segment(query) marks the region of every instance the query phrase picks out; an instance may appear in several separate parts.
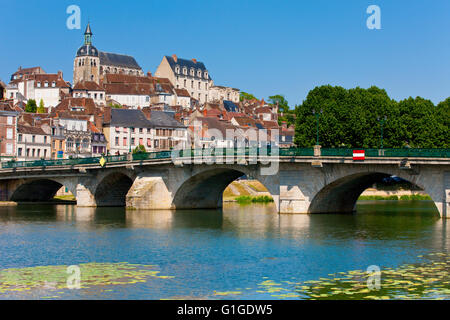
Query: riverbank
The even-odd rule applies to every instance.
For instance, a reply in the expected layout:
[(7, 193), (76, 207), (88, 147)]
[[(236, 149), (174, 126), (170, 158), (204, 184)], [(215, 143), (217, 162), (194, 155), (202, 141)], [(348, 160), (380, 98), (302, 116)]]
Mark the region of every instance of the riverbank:
[(233, 181), (225, 190), (223, 194), (223, 202), (236, 202), (241, 204), (252, 203), (266, 203), (273, 202), (273, 198), (263, 184), (256, 180), (240, 180), (236, 181)]
[[(263, 184), (256, 180), (238, 180), (232, 182), (225, 190), (223, 196), (223, 202), (236, 202), (242, 204), (260, 202), (260, 203), (273, 202), (273, 198)], [(420, 190), (404, 190), (401, 185), (396, 189), (394, 185), (381, 190), (373, 188), (366, 189), (357, 200), (432, 200), (430, 196)]]

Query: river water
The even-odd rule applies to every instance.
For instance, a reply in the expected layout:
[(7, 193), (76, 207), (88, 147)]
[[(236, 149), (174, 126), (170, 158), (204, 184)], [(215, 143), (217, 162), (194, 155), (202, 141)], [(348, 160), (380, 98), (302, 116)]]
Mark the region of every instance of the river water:
[[(448, 262), (449, 238), (445, 220), (440, 219), (433, 203), (428, 201), (365, 201), (357, 203), (357, 214), (349, 215), (334, 214), (318, 215), (277, 215), (272, 205), (247, 205), (227, 204), (223, 210), (177, 211), (127, 211), (123, 208), (80, 208), (70, 205), (20, 205), (16, 207), (0, 207), (0, 299), (295, 299), (327, 297), (324, 293), (305, 295), (301, 291), (306, 288), (305, 281), (318, 281), (339, 272), (350, 273), (364, 272), (370, 266), (376, 265), (382, 270), (394, 270), (406, 265), (411, 270), (420, 270), (435, 282), (430, 288), (440, 288), (439, 298), (448, 298)], [(418, 293), (408, 288), (412, 298), (428, 297), (433, 290)], [(444, 258), (430, 266), (426, 265), (432, 255)], [(341, 299), (349, 298), (352, 293), (345, 291), (335, 296)], [(334, 291), (338, 290), (344, 284), (334, 284)], [(79, 274), (67, 266), (77, 266)], [(68, 289), (68, 283), (76, 288)], [(318, 291), (325, 286), (317, 286)]]

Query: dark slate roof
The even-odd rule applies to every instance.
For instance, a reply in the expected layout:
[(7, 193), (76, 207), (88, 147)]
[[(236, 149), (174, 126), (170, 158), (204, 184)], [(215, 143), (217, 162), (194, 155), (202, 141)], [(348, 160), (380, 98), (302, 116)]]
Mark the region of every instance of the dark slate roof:
[(94, 46), (90, 45), (83, 45), (83, 46), (79, 48), (76, 55), (77, 57), (82, 56), (93, 56), (98, 57), (99, 53), (99, 51)]
[(223, 101), (224, 107), (225, 108), (227, 112), (239, 112), (239, 109), (232, 101), (226, 100)]
[(102, 52), (100, 50), (99, 54), (100, 60), (100, 64), (103, 65), (110, 65), (119, 67), (123, 67), (137, 69), (141, 69), (141, 68), (133, 57), (126, 55), (112, 53)]
[(176, 120), (174, 118), (173, 112), (169, 113), (163, 111), (153, 110), (152, 109), (150, 118), (150, 122), (153, 127), (167, 127), (184, 128), (186, 127)]
[[(206, 67), (205, 67), (204, 63), (199, 61), (195, 62), (194, 61), (180, 58), (177, 58), (177, 59), (176, 63), (174, 59), (172, 56), (165, 56), (169, 63), (169, 64), (174, 72), (175, 72), (175, 68), (177, 65), (181, 68), (180, 72), (184, 66), (188, 69), (188, 76), (190, 76), (190, 71), (189, 73), (190, 68), (194, 68), (195, 72), (194, 73), (194, 77), (197, 78), (197, 70), (199, 69), (203, 72), (207, 71)], [(208, 71), (208, 78), (211, 79), (211, 78)]]
[(149, 121), (141, 110), (133, 109), (125, 109), (111, 108), (111, 120), (110, 125), (120, 127), (134, 127), (141, 128), (148, 127), (151, 125)]

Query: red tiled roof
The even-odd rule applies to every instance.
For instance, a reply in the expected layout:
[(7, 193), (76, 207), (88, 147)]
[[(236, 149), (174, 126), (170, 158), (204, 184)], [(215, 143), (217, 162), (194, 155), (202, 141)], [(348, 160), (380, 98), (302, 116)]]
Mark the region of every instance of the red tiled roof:
[(42, 129), (41, 127), (36, 126), (32, 126), (20, 124), (18, 124), (17, 127), (17, 129), (19, 133), (30, 134), (47, 135)]
[(152, 84), (142, 83), (112, 83), (110, 84), (103, 84), (106, 94), (114, 94), (135, 95), (150, 95), (155, 92)]
[(104, 89), (94, 81), (81, 81), (74, 85), (73, 91), (74, 90), (79, 90), (96, 91), (104, 91)]

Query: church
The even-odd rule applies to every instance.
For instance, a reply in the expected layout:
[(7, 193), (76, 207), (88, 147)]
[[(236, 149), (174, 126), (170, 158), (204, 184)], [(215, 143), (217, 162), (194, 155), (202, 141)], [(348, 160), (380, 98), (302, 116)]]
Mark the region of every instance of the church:
[(98, 51), (96, 47), (92, 45), (92, 39), (93, 35), (89, 22), (84, 33), (84, 44), (78, 50), (74, 62), (73, 84), (76, 84), (81, 81), (92, 81), (99, 84), (105, 74), (121, 74), (139, 76), (144, 76), (144, 73), (141, 68), (133, 57), (126, 55)]

